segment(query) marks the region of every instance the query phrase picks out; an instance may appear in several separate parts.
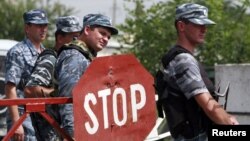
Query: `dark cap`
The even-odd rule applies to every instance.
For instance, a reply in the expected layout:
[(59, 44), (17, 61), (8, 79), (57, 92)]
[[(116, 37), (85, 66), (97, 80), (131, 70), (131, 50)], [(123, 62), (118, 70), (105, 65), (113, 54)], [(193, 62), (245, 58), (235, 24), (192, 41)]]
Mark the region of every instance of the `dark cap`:
[(191, 22), (195, 24), (202, 25), (216, 24), (215, 22), (209, 19), (208, 18), (208, 8), (204, 6), (198, 4), (192, 3), (186, 3), (181, 5), (176, 8), (176, 14), (175, 19), (178, 20), (182, 19), (186, 19)]
[(23, 18), (25, 23), (40, 24), (46, 24), (50, 23), (48, 21), (47, 14), (44, 10), (40, 9), (36, 9), (28, 11), (23, 14)]
[(63, 16), (65, 17), (61, 17), (57, 18), (56, 25), (57, 30), (60, 30), (64, 32), (79, 32), (83, 29), (82, 28), (80, 25), (79, 18), (75, 16)]
[(111, 19), (108, 17), (101, 14), (87, 14), (89, 15), (84, 16), (83, 21), (83, 27), (87, 26), (96, 25), (102, 26), (110, 29), (112, 35), (114, 35), (118, 34), (118, 30), (113, 26), (112, 27)]

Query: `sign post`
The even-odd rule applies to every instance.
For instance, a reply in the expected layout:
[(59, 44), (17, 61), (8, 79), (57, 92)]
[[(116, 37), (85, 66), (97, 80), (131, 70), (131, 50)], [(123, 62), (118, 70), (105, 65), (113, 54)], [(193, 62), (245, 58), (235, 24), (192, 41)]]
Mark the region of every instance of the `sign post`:
[(155, 101), (155, 93), (153, 85), (154, 81), (153, 77), (150, 74), (138, 61), (133, 55), (115, 55), (117, 56), (102, 57), (96, 58), (91, 64), (79, 81), (73, 90), (74, 121), (74, 132), (75, 139), (78, 141), (82, 140), (87, 141), (143, 141), (154, 127), (157, 117)]

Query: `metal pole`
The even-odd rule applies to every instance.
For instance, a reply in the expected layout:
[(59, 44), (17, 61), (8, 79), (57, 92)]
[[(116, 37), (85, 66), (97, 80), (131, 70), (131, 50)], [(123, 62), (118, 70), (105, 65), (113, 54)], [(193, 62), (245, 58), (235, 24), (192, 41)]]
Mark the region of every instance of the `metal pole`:
[(112, 17), (112, 24), (115, 25), (116, 23), (116, 14), (117, 8), (117, 4), (116, 0), (113, 0), (113, 4)]

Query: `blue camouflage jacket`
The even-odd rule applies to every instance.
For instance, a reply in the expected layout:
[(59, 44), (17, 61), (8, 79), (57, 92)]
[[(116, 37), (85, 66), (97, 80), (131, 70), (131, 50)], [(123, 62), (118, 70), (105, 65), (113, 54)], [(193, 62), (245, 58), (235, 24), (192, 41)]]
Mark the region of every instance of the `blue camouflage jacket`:
[[(72, 96), (71, 92), (76, 83), (77, 83), (88, 67), (95, 55), (87, 48), (85, 43), (79, 40), (74, 40), (68, 44), (66, 44), (66, 48), (68, 46), (72, 46), (76, 45), (82, 49), (88, 54), (88, 58), (84, 55), (78, 50), (74, 49), (65, 49), (60, 52), (56, 63), (56, 77), (58, 82), (58, 86), (59, 96), (62, 97), (72, 97)], [(65, 104), (63, 105), (59, 105), (59, 112), (61, 120), (61, 125), (73, 138), (73, 127), (74, 129), (73, 120), (73, 105), (71, 104)]]

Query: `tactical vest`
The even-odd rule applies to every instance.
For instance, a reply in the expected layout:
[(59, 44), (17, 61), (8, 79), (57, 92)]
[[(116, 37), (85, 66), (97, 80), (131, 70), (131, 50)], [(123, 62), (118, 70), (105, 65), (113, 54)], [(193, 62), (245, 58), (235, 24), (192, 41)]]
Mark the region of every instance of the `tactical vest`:
[[(208, 127), (212, 124), (212, 121), (206, 116), (204, 112), (198, 104), (193, 97), (188, 100), (184, 95), (184, 93), (179, 90), (171, 81), (168, 81), (166, 87), (167, 87), (168, 95), (163, 101), (162, 104), (164, 111), (166, 114), (166, 116), (170, 130), (172, 136), (176, 138), (178, 135), (182, 135), (186, 138), (192, 138), (196, 136), (200, 133), (207, 131)], [(171, 60), (173, 60), (178, 54), (183, 53), (188, 53), (192, 55), (193, 54), (186, 49), (180, 46), (177, 45), (172, 48), (171, 48), (169, 52), (163, 56), (162, 61), (163, 67), (166, 68)], [(200, 70), (201, 76), (207, 88), (212, 95), (214, 91), (214, 87), (213, 84), (208, 77), (204, 69), (201, 64), (199, 64), (199, 68)]]

